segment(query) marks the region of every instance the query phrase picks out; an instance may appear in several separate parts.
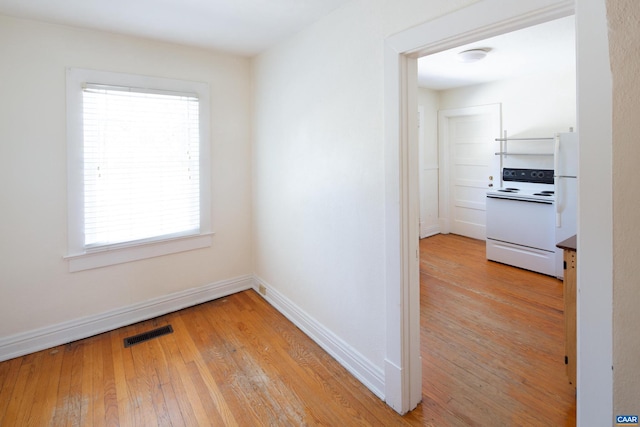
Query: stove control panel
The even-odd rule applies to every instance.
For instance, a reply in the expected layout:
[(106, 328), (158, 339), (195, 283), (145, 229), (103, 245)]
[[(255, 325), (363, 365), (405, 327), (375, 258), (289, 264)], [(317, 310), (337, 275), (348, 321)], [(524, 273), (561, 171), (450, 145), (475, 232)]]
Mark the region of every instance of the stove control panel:
[(554, 170), (550, 169), (532, 169), (510, 168), (503, 168), (503, 181), (523, 182), (545, 184), (554, 184)]

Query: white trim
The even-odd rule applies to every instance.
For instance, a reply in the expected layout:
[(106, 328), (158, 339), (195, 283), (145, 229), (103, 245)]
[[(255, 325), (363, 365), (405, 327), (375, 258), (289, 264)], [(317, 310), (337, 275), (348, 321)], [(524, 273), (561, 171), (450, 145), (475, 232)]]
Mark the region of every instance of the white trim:
[[(577, 0), (576, 11), (577, 69), (578, 133), (580, 137), (579, 152), (579, 170), (587, 172), (579, 175), (578, 213), (577, 318), (577, 426), (611, 426), (614, 415), (613, 340), (613, 294), (614, 290), (613, 235), (613, 204), (612, 193), (617, 190), (613, 188), (613, 118), (616, 113), (613, 109), (613, 80), (609, 52), (607, 4), (606, 0)], [(617, 357), (638, 357), (624, 354)]]
[(408, 29), (392, 36), (387, 39), (387, 43), (391, 43), (397, 52), (416, 57), (445, 50), (531, 26), (572, 15), (575, 9), (573, 0), (538, 0), (525, 2), (521, 1), (516, 2), (508, 0), (483, 0), (436, 19)]
[(262, 297), (321, 347), (375, 394), (384, 400), (384, 385), (385, 377), (381, 369), (377, 367), (347, 343), (287, 298), (272, 287), (259, 277), (254, 276), (254, 288)]
[(68, 266), (69, 272), (74, 272), (103, 267), (122, 263), (129, 262), (186, 251), (210, 247), (212, 243), (213, 233), (203, 234), (204, 235), (187, 236), (159, 241), (147, 242), (143, 244), (133, 246), (109, 248), (102, 249), (98, 251), (65, 256), (64, 258), (68, 260)]
[(387, 334), (385, 383), (386, 387), (386, 400), (396, 411), (403, 413), (415, 407), (420, 398), (415, 392), (421, 389), (421, 377), (418, 373), (420, 356), (415, 350), (420, 340), (415, 338), (420, 326), (419, 298), (411, 299), (411, 295), (419, 295), (419, 285), (413, 240), (417, 233), (411, 234), (418, 225), (412, 223), (412, 210), (419, 195), (412, 191), (411, 169), (418, 160), (408, 157), (411, 147), (417, 145), (417, 140), (410, 140), (408, 122), (413, 114), (407, 113), (414, 111), (411, 96), (407, 92), (407, 86), (416, 71), (408, 68), (408, 59), (458, 46), (572, 14), (574, 10), (574, 0), (539, 0), (526, 2), (507, 0), (484, 0), (436, 19), (408, 29), (386, 39), (384, 55), (385, 136), (386, 228), (386, 316)]
[(7, 360), (88, 337), (159, 316), (252, 288), (252, 275), (246, 275), (175, 293), (156, 298), (126, 307), (86, 317), (7, 337), (0, 339), (0, 361)]
[[(385, 398), (388, 405), (401, 414), (411, 411), (421, 401), (421, 370), (419, 314), (419, 251), (418, 247), (419, 227), (418, 223), (419, 189), (417, 129), (416, 123), (417, 91), (408, 89), (417, 86), (417, 61), (399, 52), (390, 38), (385, 43), (384, 61), (385, 65), (385, 186), (386, 212), (385, 236), (386, 242), (386, 317)], [(409, 143), (410, 137), (414, 139), (413, 147)]]
[(403, 413), (409, 410), (408, 398), (404, 398), (402, 392), (406, 377), (402, 370), (401, 353), (407, 346), (402, 340), (406, 334), (401, 321), (401, 317), (403, 313), (400, 294), (405, 287), (401, 282), (401, 236), (400, 229), (401, 223), (400, 216), (401, 212), (400, 203), (400, 157), (399, 153), (400, 125), (400, 62), (402, 58), (397, 50), (387, 41), (385, 45), (384, 59), (385, 73), (385, 91), (384, 95), (385, 117), (385, 205), (386, 275), (385, 279), (386, 287), (386, 327), (387, 331), (386, 342), (385, 373), (385, 401), (398, 412)]
[[(78, 68), (66, 68), (67, 142), (67, 210), (68, 246), (65, 258), (69, 260), (69, 272), (94, 268), (211, 246), (212, 221), (211, 206), (211, 171), (210, 90), (209, 83)], [(196, 94), (199, 100), (200, 130), (200, 222), (198, 235), (183, 239), (150, 238), (148, 248), (138, 242), (127, 242), (117, 245), (119, 249), (90, 252), (86, 251), (84, 236), (84, 210), (83, 133), (82, 120), (83, 114), (82, 87), (88, 82), (107, 85), (133, 87), (151, 91), (163, 91)]]

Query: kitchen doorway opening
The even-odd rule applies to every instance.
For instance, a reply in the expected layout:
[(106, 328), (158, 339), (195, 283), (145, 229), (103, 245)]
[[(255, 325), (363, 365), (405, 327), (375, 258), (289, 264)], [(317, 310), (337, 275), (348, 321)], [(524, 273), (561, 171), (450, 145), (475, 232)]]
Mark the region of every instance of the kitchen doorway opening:
[[(547, 1), (545, 5), (519, 4), (508, 10), (501, 9), (497, 1), (488, 0), (473, 5), (429, 23), (413, 28), (388, 39), (385, 64), (387, 68), (386, 93), (390, 99), (385, 114), (387, 118), (400, 117), (400, 121), (396, 123), (392, 120), (386, 130), (388, 176), (391, 184), (397, 181), (398, 187), (391, 185), (387, 187), (388, 198), (400, 199), (400, 213), (389, 211), (388, 222), (390, 229), (387, 236), (390, 241), (398, 240), (401, 250), (399, 255), (391, 246), (388, 252), (389, 302), (392, 306), (398, 298), (400, 308), (388, 306), (387, 321), (390, 330), (388, 354), (398, 355), (395, 343), (401, 343), (402, 348), (397, 361), (397, 377), (388, 377), (387, 396), (393, 393), (395, 401), (388, 398), (388, 403), (402, 414), (412, 409), (421, 401), (420, 325), (419, 284), (419, 226), (417, 218), (419, 186), (417, 158), (418, 147), (417, 114), (407, 114), (418, 110), (417, 97), (415, 90), (417, 79), (417, 58), (451, 48), (571, 15), (575, 4), (571, 1)], [(395, 282), (393, 272), (398, 272), (399, 282)], [(397, 283), (400, 291), (397, 295), (393, 283)], [(395, 360), (387, 358), (388, 367)], [(398, 234), (393, 231), (394, 222), (397, 226)]]
[[(497, 392), (493, 394), (491, 385), (508, 384), (512, 375), (517, 375), (519, 363), (513, 363), (508, 371), (497, 361), (506, 354), (512, 361), (525, 360), (532, 366), (539, 366), (544, 373), (555, 372), (547, 378), (540, 374), (521, 387), (536, 390), (544, 379), (544, 388), (557, 390), (557, 405), (568, 412), (555, 419), (551, 414), (537, 413), (541, 420), (552, 423), (575, 419), (575, 399), (565, 376), (562, 354), (557, 354), (550, 363), (536, 358), (534, 350), (539, 349), (554, 354), (550, 343), (532, 339), (529, 334), (562, 332), (562, 318), (558, 319), (554, 310), (562, 307), (561, 286), (554, 278), (513, 271), (512, 295), (503, 294), (504, 271), (513, 267), (495, 266), (480, 267), (490, 278), (473, 277), (485, 256), (477, 251), (486, 239), (486, 192), (500, 186), (503, 161), (518, 162), (517, 166), (553, 168), (553, 159), (545, 155), (503, 159), (498, 154), (501, 150), (499, 139), (507, 127), (518, 136), (531, 135), (550, 136), (576, 126), (575, 28), (573, 15), (438, 53), (441, 57), (448, 56), (460, 83), (452, 83), (441, 89), (421, 86), (420, 76), (431, 63), (435, 68), (442, 66), (438, 61), (418, 59), (418, 111), (437, 111), (437, 117), (420, 117), (419, 150), (421, 319), (422, 353), (425, 384), (449, 391), (451, 412), (466, 408), (464, 396), (482, 399), (483, 394), (515, 410), (526, 410), (517, 394), (505, 399)], [(488, 81), (477, 82), (473, 73), (466, 82), (453, 55), (474, 46), (485, 46), (489, 52), (485, 69)], [(524, 298), (549, 298), (538, 301), (546, 312), (545, 322), (536, 322), (531, 328), (520, 324), (514, 313), (528, 310), (528, 306), (519, 306), (520, 296), (510, 299), (521, 291), (528, 292), (533, 288), (539, 289)], [(523, 51), (536, 52), (528, 58), (507, 58), (511, 38), (518, 41)], [(507, 331), (519, 338), (522, 348), (531, 348), (524, 353), (496, 339)], [(425, 386), (423, 400), (438, 414), (439, 399)], [(434, 253), (434, 247), (445, 254), (449, 245), (456, 245), (461, 252), (457, 260)], [(503, 72), (509, 62), (528, 62), (525, 71)], [(438, 228), (425, 237), (425, 225), (437, 222), (423, 214), (432, 214), (438, 212)], [(467, 241), (451, 237), (425, 238), (440, 233), (468, 237), (478, 241), (465, 245)], [(433, 354), (446, 354), (455, 359), (456, 363), (443, 363)], [(460, 312), (447, 309), (450, 300), (460, 303)], [(552, 48), (562, 55), (565, 62), (553, 60)], [(495, 80), (490, 79), (487, 67), (497, 67)], [(439, 378), (449, 375), (450, 386), (439, 384)], [(442, 292), (449, 292), (447, 300), (434, 303)], [(473, 368), (468, 368), (489, 354), (496, 354)], [(557, 65), (549, 69), (539, 62), (553, 61)], [(490, 58), (493, 50), (502, 52), (501, 58)], [(440, 375), (430, 376), (429, 369), (437, 369)], [(503, 123), (502, 108), (506, 108), (506, 119)], [(442, 317), (450, 329), (441, 327)], [(484, 393), (478, 394), (475, 387), (484, 388)], [(476, 317), (476, 322), (468, 324), (468, 318)], [(474, 375), (467, 377), (469, 369), (474, 369)], [(500, 411), (496, 410), (494, 416), (500, 419)], [(430, 199), (436, 188), (437, 198)], [(539, 97), (548, 102), (534, 102)], [(529, 312), (530, 319), (539, 313)], [(454, 266), (456, 272), (446, 273)], [(432, 72), (428, 77), (437, 81)], [(465, 387), (456, 387), (462, 381)], [(475, 72), (472, 64), (468, 71)]]

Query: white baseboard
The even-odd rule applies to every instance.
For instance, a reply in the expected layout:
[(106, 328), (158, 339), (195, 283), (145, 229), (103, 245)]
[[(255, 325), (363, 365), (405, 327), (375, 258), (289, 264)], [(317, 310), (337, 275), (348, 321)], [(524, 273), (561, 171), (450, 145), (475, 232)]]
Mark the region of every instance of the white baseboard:
[[(95, 335), (156, 317), (185, 308), (253, 288), (267, 301), (318, 344), (360, 381), (381, 399), (385, 400), (385, 377), (383, 369), (376, 366), (332, 332), (258, 277), (247, 275), (179, 292), (100, 314), (86, 317), (7, 337), (0, 338), (0, 362)], [(262, 285), (266, 291), (266, 295), (259, 292)]]
[(112, 330), (156, 317), (188, 307), (233, 294), (253, 287), (253, 276), (248, 275), (222, 281), (160, 297), (126, 307), (96, 315), (90, 316), (3, 338), (0, 338), (0, 361), (6, 360), (74, 341)]
[(397, 412), (403, 415), (407, 411), (403, 411), (402, 388), (402, 377), (403, 373), (401, 368), (394, 363), (387, 359), (385, 359), (385, 369), (386, 391), (385, 402)]
[(438, 225), (431, 225), (429, 226), (421, 225), (420, 234), (420, 239), (432, 236), (440, 233), (440, 226)]
[[(376, 366), (328, 329), (301, 309), (280, 293), (271, 287), (261, 278), (254, 276), (254, 289), (266, 300), (320, 346), (377, 396), (381, 399), (385, 400), (385, 378), (383, 369)], [(265, 293), (259, 291), (263, 288)]]

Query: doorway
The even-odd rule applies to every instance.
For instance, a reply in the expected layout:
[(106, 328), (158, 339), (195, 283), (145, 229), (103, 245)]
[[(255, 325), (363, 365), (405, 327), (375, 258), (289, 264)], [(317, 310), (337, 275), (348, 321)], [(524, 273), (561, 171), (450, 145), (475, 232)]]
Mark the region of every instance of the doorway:
[(608, 44), (607, 7), (604, 0), (542, 0), (534, 2), (506, 2), (499, 0), (484, 0), (437, 19), (400, 32), (385, 40), (385, 145), (386, 211), (387, 347), (385, 362), (385, 400), (397, 411), (403, 413), (415, 407), (420, 400), (420, 353), (415, 331), (419, 326), (417, 271), (418, 222), (413, 213), (417, 203), (416, 173), (412, 171), (411, 119), (415, 114), (415, 100), (407, 89), (407, 83), (417, 80), (415, 69), (417, 57), (453, 47), (470, 40), (477, 40), (576, 13), (579, 131), (581, 136), (580, 165), (582, 170), (598, 170), (597, 174), (582, 176), (579, 193), (581, 210), (578, 223), (578, 247), (583, 261), (578, 268), (579, 307), (578, 318), (578, 424), (582, 420), (593, 425), (607, 425), (613, 416), (612, 333), (613, 308), (612, 251), (611, 231), (613, 227), (610, 198), (589, 198), (594, 193), (610, 194), (612, 186), (612, 82)]
[[(387, 212), (387, 264), (388, 292), (387, 317), (388, 335), (386, 389), (387, 402), (402, 414), (415, 407), (421, 398), (421, 377), (415, 374), (420, 371), (419, 320), (418, 229), (417, 211), (418, 177), (416, 136), (413, 129), (417, 129), (416, 120), (417, 103), (415, 94), (410, 89), (417, 78), (417, 58), (457, 46), (574, 14), (574, 1), (548, 0), (542, 4), (538, 2), (519, 2), (506, 9), (500, 0), (487, 0), (472, 5), (432, 22), (412, 28), (387, 39), (385, 45), (385, 114), (387, 126), (385, 126), (385, 161), (387, 181), (387, 197), (389, 201), (400, 200), (400, 210), (394, 209), (393, 204), (389, 202)], [(401, 343), (402, 350), (398, 352), (397, 343)]]
[[(441, 172), (440, 197), (443, 228), (441, 232), (470, 237), (481, 241), (485, 240), (485, 192), (494, 185), (499, 186), (500, 157), (495, 154), (500, 151), (500, 144), (494, 140), (502, 135), (501, 104), (506, 106), (506, 126), (518, 136), (551, 136), (555, 133), (565, 131), (576, 124), (575, 67), (561, 68), (556, 60), (556, 68), (547, 72), (543, 67), (539, 75), (513, 73), (513, 75), (499, 73), (500, 80), (476, 83), (466, 86), (445, 88), (439, 91), (437, 96), (418, 96), (418, 108), (424, 111), (426, 107), (420, 104), (421, 100), (436, 99), (447, 108), (439, 108), (437, 123), (438, 143)], [(540, 41), (533, 33), (549, 35), (558, 49), (575, 64), (575, 51), (573, 15), (521, 30), (521, 38)], [(553, 168), (552, 159), (539, 156), (529, 156), (520, 166)], [(494, 43), (501, 43), (513, 33), (508, 33), (489, 40), (474, 42), (473, 45), (494, 48)], [(452, 265), (447, 259), (448, 264), (437, 266), (434, 271), (444, 271)], [(433, 318), (432, 314), (422, 311), (422, 319)], [(425, 204), (422, 196), (427, 192), (420, 188), (421, 205)], [(427, 246), (429, 238), (420, 244), (423, 251)], [(562, 359), (558, 354), (557, 366), (562, 368)], [(551, 61), (551, 58), (533, 58), (538, 61)], [(553, 47), (548, 45), (542, 50), (546, 53)], [(548, 102), (536, 102), (538, 96)], [(465, 51), (465, 46), (451, 51)], [(489, 332), (485, 339), (489, 342), (492, 336)], [(421, 179), (420, 186), (430, 184)], [(562, 47), (563, 36), (569, 37)], [(431, 383), (427, 371), (424, 378)], [(423, 358), (432, 353), (424, 351)], [(540, 277), (541, 282), (550, 278)], [(461, 396), (449, 396), (454, 400)], [(514, 111), (525, 118), (517, 117)], [(534, 69), (535, 64), (527, 66)], [(487, 104), (492, 101), (500, 103)], [(477, 302), (466, 302), (472, 305)]]

